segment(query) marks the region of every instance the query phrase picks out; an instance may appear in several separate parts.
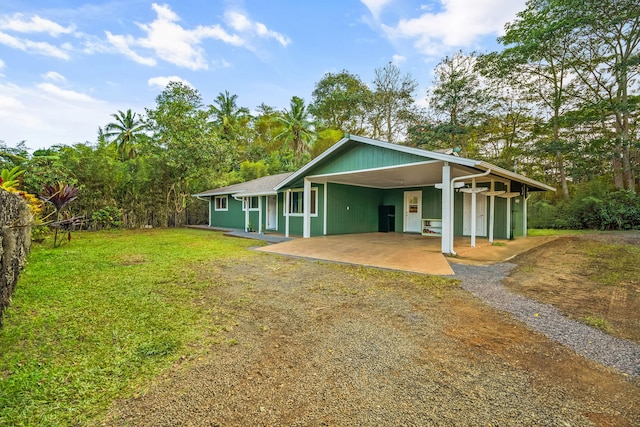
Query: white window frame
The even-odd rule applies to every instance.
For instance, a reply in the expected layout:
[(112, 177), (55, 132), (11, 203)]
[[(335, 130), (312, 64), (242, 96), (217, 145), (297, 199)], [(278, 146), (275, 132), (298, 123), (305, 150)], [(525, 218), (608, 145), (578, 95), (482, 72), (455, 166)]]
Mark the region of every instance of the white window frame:
[[(289, 206), (286, 207), (286, 211), (289, 216), (298, 217), (304, 217), (304, 189), (291, 189), (289, 199)], [(315, 207), (315, 212), (311, 212), (310, 215), (312, 217), (318, 217), (318, 187), (312, 187), (311, 189), (312, 201), (315, 200), (315, 203), (312, 203), (313, 207)], [(291, 212), (290, 209), (293, 203), (294, 198), (292, 194), (297, 193), (301, 194), (299, 204), (301, 211), (299, 212)]]
[[(260, 196), (248, 196), (242, 198), (242, 211), (246, 211), (247, 199), (249, 199), (249, 211), (258, 211), (259, 209), (259, 200), (258, 200)], [(255, 206), (252, 205), (251, 201), (255, 201)]]
[[(222, 196), (215, 196), (214, 199), (214, 210), (217, 211), (228, 211), (228, 198), (227, 194)], [(218, 201), (221, 201), (224, 200), (224, 208), (220, 207), (219, 209), (218, 205)]]

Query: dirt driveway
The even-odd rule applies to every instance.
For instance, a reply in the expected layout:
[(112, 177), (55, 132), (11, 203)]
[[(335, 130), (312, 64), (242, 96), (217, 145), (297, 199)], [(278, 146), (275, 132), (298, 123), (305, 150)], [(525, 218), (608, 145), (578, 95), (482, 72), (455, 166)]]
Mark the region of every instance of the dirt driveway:
[(203, 295), (202, 303), (215, 307), (211, 324), (232, 323), (199, 359), (180, 362), (154, 383), (144, 395), (114, 404), (103, 425), (115, 426), (423, 426), (427, 425), (486, 426), (564, 426), (640, 426), (640, 382), (583, 358), (542, 335), (535, 333), (505, 313), (493, 310), (447, 279), (288, 258), (257, 252), (248, 265), (224, 264), (217, 260), (196, 266), (200, 275), (219, 284)]

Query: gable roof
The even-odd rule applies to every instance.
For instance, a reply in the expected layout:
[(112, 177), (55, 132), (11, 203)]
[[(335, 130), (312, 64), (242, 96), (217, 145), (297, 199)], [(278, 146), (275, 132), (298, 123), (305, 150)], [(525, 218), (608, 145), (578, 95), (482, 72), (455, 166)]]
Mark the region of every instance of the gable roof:
[(323, 153), (276, 185), (275, 189), (279, 190), (300, 180), (309, 175), (312, 170), (333, 156), (337, 156), (342, 150), (347, 149), (354, 143), (359, 143), (377, 147), (397, 152), (409, 154), (422, 158), (426, 161), (447, 162), (453, 166), (457, 165), (466, 168), (470, 168), (483, 172), (489, 170), (491, 175), (502, 178), (522, 183), (528, 185), (532, 190), (555, 191), (555, 188), (542, 183), (527, 177), (480, 160), (475, 160), (444, 153), (405, 146), (390, 143), (353, 135), (347, 135)]
[(290, 176), (293, 172), (289, 172), (267, 176), (244, 182), (206, 191), (198, 194), (193, 194), (194, 197), (209, 197), (219, 195), (237, 195), (243, 197), (265, 195), (274, 195), (278, 193), (275, 189), (276, 185)]

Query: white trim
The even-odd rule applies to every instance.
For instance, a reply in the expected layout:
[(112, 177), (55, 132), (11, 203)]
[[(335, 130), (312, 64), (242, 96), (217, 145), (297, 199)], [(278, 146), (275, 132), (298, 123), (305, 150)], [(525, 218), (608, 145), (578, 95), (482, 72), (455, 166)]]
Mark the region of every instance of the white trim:
[(444, 162), (442, 169), (442, 184), (441, 188), (442, 192), (441, 196), (442, 200), (441, 215), (442, 224), (441, 243), (441, 253), (449, 253), (451, 247), (450, 240), (452, 234), (450, 230), (453, 228), (450, 211), (452, 207), (450, 200), (453, 196), (453, 192), (450, 190), (451, 182), (451, 168), (447, 162)]
[[(422, 222), (422, 206), (423, 190), (415, 190), (413, 191), (404, 191), (403, 194), (403, 232), (421, 232)], [(416, 213), (418, 217), (418, 230), (408, 230), (407, 225), (407, 217), (409, 212), (407, 211), (408, 205), (407, 200), (409, 195), (413, 194), (418, 194), (418, 204), (417, 202), (418, 210)]]
[(249, 202), (249, 206), (250, 206), (251, 205), (251, 201), (255, 198), (257, 202), (257, 206), (256, 207), (249, 207), (249, 208), (249, 211), (259, 211), (260, 209), (260, 196), (248, 195), (243, 195), (242, 198), (242, 210), (243, 212), (247, 210), (246, 204), (247, 199)]
[(326, 182), (324, 183), (323, 200), (323, 235), (327, 235), (327, 214), (328, 210), (327, 205), (328, 205), (327, 198), (328, 191), (327, 186), (328, 188), (328, 183)]
[(434, 160), (445, 161), (465, 166), (474, 167), (479, 164), (479, 161), (464, 158), (435, 152), (385, 142), (357, 136), (347, 136), (334, 144), (334, 145), (303, 167), (288, 177), (275, 187), (275, 191), (280, 189), (304, 176), (306, 172), (310, 170), (318, 164), (348, 143), (350, 141), (358, 142), (383, 148), (415, 155), (420, 157), (429, 158)]
[[(311, 200), (312, 196), (311, 183), (308, 179), (304, 178), (303, 201), (303, 238), (309, 238), (311, 231), (311, 217), (310, 213), (311, 207)], [(317, 215), (317, 188), (316, 191), (316, 200), (315, 204), (316, 210), (316, 217)]]
[[(314, 186), (310, 188), (312, 195), (315, 191), (315, 213), (310, 214), (311, 217), (318, 217), (318, 186)], [(292, 217), (304, 217), (304, 205), (303, 207), (303, 211), (299, 213), (295, 213), (289, 212), (289, 206), (292, 199), (290, 194), (289, 202), (285, 207), (286, 212)], [(304, 188), (296, 188), (287, 190), (290, 193), (294, 192), (303, 194), (303, 206), (305, 202), (304, 193)]]
[(284, 205), (285, 227), (285, 237), (289, 238), (290, 232), (290, 216), (288, 208), (290, 197), (290, 191), (292, 190), (286, 190), (284, 194)]
[[(265, 196), (266, 200), (266, 210), (265, 210), (267, 218), (265, 222), (265, 229), (268, 230), (278, 230), (279, 218), (278, 219), (279, 214), (278, 201), (278, 196), (277, 194), (275, 195), (269, 195)], [(268, 223), (271, 212), (269, 208), (269, 199), (272, 197), (276, 198), (275, 199), (275, 226), (272, 225), (274, 224), (266, 224)], [(273, 226), (271, 227), (267, 226), (269, 225)]]
[[(214, 211), (228, 211), (228, 195), (221, 195), (219, 196), (215, 196), (213, 197), (213, 201)], [(225, 200), (225, 208), (222, 208), (218, 209), (217, 204), (217, 200)]]
[(263, 221), (262, 202), (262, 196), (258, 196), (258, 213), (259, 211), (258, 218), (258, 233), (261, 234), (263, 233), (262, 223)]
[[(331, 177), (337, 177), (347, 175), (369, 172), (372, 172), (388, 170), (399, 169), (407, 167), (413, 167), (418, 166), (427, 165), (440, 162), (440, 160), (429, 160), (429, 161), (409, 163), (392, 166), (388, 166), (365, 169), (356, 169), (349, 171), (340, 172), (324, 174), (307, 176), (306, 179), (314, 180), (318, 180), (322, 178)], [(407, 187), (415, 187), (415, 185), (411, 185)], [(404, 188), (402, 187), (396, 187), (399, 188)]]

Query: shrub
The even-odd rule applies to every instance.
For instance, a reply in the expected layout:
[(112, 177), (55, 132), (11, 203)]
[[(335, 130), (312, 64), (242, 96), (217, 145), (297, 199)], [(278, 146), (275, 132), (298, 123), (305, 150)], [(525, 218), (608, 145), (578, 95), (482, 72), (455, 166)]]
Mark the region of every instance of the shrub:
[(94, 228), (116, 228), (122, 226), (122, 212), (118, 208), (107, 206), (95, 212), (91, 215), (92, 224), (94, 225)]

